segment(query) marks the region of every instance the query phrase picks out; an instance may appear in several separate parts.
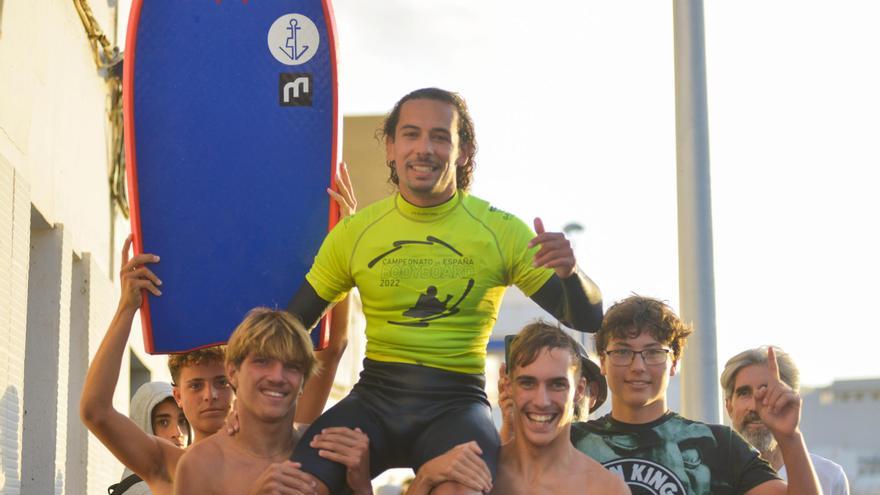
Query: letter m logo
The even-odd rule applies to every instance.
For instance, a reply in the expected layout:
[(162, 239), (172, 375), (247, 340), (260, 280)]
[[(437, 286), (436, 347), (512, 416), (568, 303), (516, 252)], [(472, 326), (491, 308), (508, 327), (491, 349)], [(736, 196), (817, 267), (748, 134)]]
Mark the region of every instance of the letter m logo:
[(281, 73), (279, 79), (279, 102), (281, 106), (312, 106), (312, 95), (313, 87), (311, 74), (303, 73)]

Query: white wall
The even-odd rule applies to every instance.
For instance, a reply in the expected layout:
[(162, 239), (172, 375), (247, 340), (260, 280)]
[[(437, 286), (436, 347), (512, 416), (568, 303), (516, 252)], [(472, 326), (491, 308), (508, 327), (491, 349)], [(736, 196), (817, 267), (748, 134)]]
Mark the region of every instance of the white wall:
[[(119, 478), (123, 468), (95, 438), (87, 433), (77, 415), (84, 374), (116, 307), (118, 250), (128, 230), (127, 221), (112, 212), (108, 188), (108, 165), (107, 85), (95, 67), (83, 27), (72, 2), (45, 0), (1, 0), (0, 5), (0, 391), (0, 491), (4, 494), (33, 493), (102, 493)], [(141, 333), (137, 324), (130, 343), (156, 379), (168, 379), (164, 357), (144, 356)], [(112, 36), (115, 29), (113, 1), (91, 0), (90, 5), (100, 25)], [(128, 412), (128, 366), (123, 367), (113, 404), (122, 412)]]
[(0, 492), (7, 494), (17, 494), (20, 486), (22, 402), (24, 387), (24, 356), (27, 308), (27, 279), (29, 260), (29, 246), (30, 208), (28, 187), (0, 153), (0, 236), (0, 371), (0, 387), (3, 391), (0, 400)]
[[(83, 27), (72, 1), (42, 0), (0, 0), (0, 394), (0, 494), (105, 493), (106, 487), (119, 479), (123, 467), (83, 426), (77, 414), (86, 367), (96, 351), (117, 304), (119, 249), (129, 230), (127, 221), (112, 210), (108, 187), (108, 89), (93, 60)], [(351, 340), (330, 400), (335, 402), (345, 395), (357, 377), (364, 351), (363, 318), (359, 309), (353, 310)], [(114, 33), (125, 31), (129, 1), (88, 0), (97, 21), (113, 42)], [(169, 380), (165, 357), (145, 355), (139, 322), (136, 318), (129, 347), (150, 370), (153, 380)], [(127, 414), (130, 392), (127, 352), (113, 402), (117, 410)], [(116, 23), (114, 5), (119, 4), (123, 17)]]

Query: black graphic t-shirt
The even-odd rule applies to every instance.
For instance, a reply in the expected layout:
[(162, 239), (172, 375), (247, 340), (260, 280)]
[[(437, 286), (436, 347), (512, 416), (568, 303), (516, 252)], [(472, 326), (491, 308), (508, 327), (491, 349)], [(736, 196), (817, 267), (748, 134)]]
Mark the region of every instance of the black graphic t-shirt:
[(730, 428), (722, 425), (713, 425), (686, 419), (673, 412), (669, 412), (660, 418), (648, 424), (628, 424), (614, 420), (610, 415), (585, 423), (579, 422), (572, 425), (572, 442), (578, 449), (599, 462), (626, 481), (633, 495), (727, 495), (742, 494), (763, 483), (778, 478), (777, 474), (741, 436)]

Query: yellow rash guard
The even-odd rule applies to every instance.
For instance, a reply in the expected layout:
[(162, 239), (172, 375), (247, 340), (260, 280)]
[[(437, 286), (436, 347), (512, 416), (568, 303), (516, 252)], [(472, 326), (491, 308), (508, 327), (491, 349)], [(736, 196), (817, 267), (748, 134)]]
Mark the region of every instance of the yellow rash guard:
[(490, 206), (486, 201), (458, 191), (449, 201), (435, 207), (421, 208), (408, 203), (398, 193), (386, 198), (345, 219), (327, 235), (306, 278), (321, 299), (337, 303), (354, 286), (359, 290), (367, 323), (367, 358), (377, 361), (415, 364), (464, 373), (483, 373), (485, 364), (486, 346), (507, 286), (516, 285), (529, 297), (553, 275), (553, 270), (532, 267), (536, 247), (529, 250), (528, 243), (535, 235), (527, 225), (512, 215)]

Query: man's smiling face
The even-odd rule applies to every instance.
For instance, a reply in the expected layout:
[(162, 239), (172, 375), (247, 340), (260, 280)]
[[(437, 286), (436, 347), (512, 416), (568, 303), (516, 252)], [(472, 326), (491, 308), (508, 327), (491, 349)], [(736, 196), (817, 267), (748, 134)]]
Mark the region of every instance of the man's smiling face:
[(670, 379), (676, 372), (677, 363), (669, 356), (662, 364), (649, 364), (645, 362), (644, 354), (635, 354), (629, 364), (614, 364), (608, 353), (623, 350), (638, 352), (653, 349), (663, 349), (668, 348), (648, 332), (644, 331), (635, 337), (627, 338), (611, 337), (604, 355), (600, 356), (602, 372), (606, 377), (612, 396), (612, 411), (620, 413), (624, 417), (648, 417), (656, 419), (666, 412), (666, 394)]
[(444, 202), (453, 196), (456, 190), (456, 169), (467, 161), (467, 157), (461, 152), (458, 134), (458, 114), (452, 104), (430, 99), (415, 99), (404, 102), (401, 107), (399, 121), (393, 138), (386, 141), (387, 161), (393, 161), (398, 178), (398, 185), (402, 196), (411, 203), (423, 207), (434, 206)]
[(278, 359), (264, 356), (252, 352), (246, 356), (239, 367), (228, 363), (227, 371), (236, 390), (236, 395), (240, 409), (246, 409), (264, 421), (271, 421), (285, 418), (294, 414), (297, 400), (301, 392), (304, 381), (304, 377), (298, 366), (290, 363), (284, 363)]
[(515, 406), (514, 417), (515, 421), (516, 439), (521, 438), (533, 446), (544, 446), (551, 443), (562, 435), (562, 440), (569, 442), (568, 428), (572, 422), (574, 398), (583, 394), (585, 390), (585, 379), (575, 377), (577, 358), (568, 349), (544, 347), (532, 363), (514, 368), (511, 375), (511, 393)]

